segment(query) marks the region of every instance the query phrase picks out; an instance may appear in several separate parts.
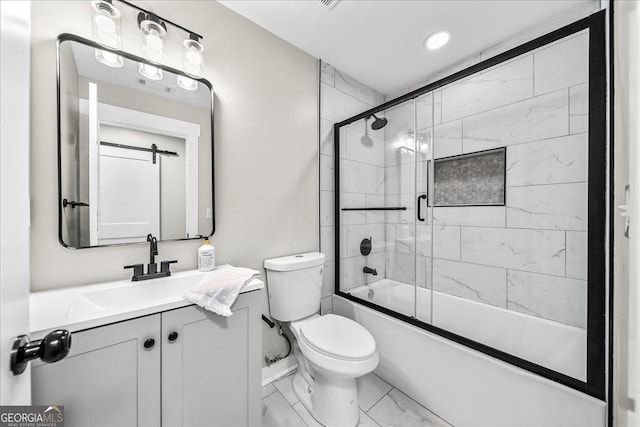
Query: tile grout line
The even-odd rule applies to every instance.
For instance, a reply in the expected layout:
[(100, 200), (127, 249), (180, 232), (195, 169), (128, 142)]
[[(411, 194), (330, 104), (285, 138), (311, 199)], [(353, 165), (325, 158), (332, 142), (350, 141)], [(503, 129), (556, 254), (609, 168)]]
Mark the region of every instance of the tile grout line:
[(567, 254), (568, 250), (567, 245), (567, 230), (565, 230), (564, 249), (565, 249), (564, 254), (565, 254), (564, 265), (564, 277), (567, 277)]
[[(382, 396), (366, 411), (363, 410), (364, 413), (368, 415), (370, 411), (388, 395), (392, 390), (396, 389), (395, 385), (394, 387), (393, 385), (389, 391), (388, 391)], [(377, 424), (377, 422), (374, 418), (374, 420)], [(392, 384), (387, 383), (390, 385)], [(369, 417), (372, 418), (373, 420), (373, 417)]]
[(539, 187), (559, 185), (583, 184), (588, 184), (588, 180), (584, 180), (586, 181), (571, 181), (559, 182), (537, 183), (532, 184), (510, 185), (505, 186), (508, 188), (512, 188), (535, 187)]
[[(466, 152), (464, 150), (464, 143), (463, 146), (463, 152), (460, 154), (467, 154), (474, 153), (477, 151), (482, 151), (497, 148), (516, 146), (520, 146), (522, 145), (540, 142), (569, 137), (575, 135), (588, 134), (588, 131), (581, 131), (583, 132), (578, 132), (574, 134), (563, 134), (537, 139), (517, 142), (515, 143), (511, 143), (504, 145), (500, 145), (500, 143), (497, 145), (490, 145), (485, 148), (477, 149), (472, 151)], [(464, 133), (463, 135), (463, 144), (464, 142)]]
[(573, 277), (562, 275), (552, 274), (544, 272), (540, 272), (527, 270), (505, 266), (498, 266), (487, 264), (481, 264), (473, 262), (462, 260), (456, 260), (439, 257), (434, 257), (434, 260), (440, 260), (452, 262), (464, 263), (473, 265), (483, 267), (498, 269), (511, 270), (516, 272), (529, 273), (533, 274), (549, 276), (557, 278), (563, 278), (575, 280), (586, 281), (586, 279), (578, 279)]

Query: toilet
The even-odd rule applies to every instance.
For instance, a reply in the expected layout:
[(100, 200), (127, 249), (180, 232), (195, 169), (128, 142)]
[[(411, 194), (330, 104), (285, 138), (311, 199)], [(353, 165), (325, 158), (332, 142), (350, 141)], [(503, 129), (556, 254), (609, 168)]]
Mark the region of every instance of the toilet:
[(289, 327), (295, 338), (292, 349), (298, 360), (298, 370), (293, 379), (293, 392), (318, 422), (327, 427), (350, 427), (358, 424), (359, 414), (356, 379), (374, 370), (379, 360), (375, 341), (372, 336), (364, 327), (350, 319), (333, 314), (319, 315), (325, 256), (319, 251), (265, 260), (264, 265), (267, 275), (267, 284), (271, 316)]

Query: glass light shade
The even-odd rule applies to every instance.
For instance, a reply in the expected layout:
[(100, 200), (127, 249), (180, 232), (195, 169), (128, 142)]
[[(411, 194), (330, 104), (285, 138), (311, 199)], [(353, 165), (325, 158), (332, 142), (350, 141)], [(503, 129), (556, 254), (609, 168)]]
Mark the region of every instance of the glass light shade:
[(183, 70), (185, 73), (195, 77), (201, 77), (204, 70), (204, 46), (198, 41), (190, 38), (183, 41), (184, 49), (184, 55)]
[(197, 90), (198, 88), (198, 82), (195, 80), (185, 76), (179, 75), (177, 77), (177, 84), (182, 88), (186, 90), (193, 91)]
[(116, 49), (122, 49), (121, 32), (121, 14), (117, 8), (110, 3), (101, 0), (92, 2), (92, 34), (95, 41), (101, 45)]
[(161, 24), (151, 20), (144, 20), (140, 22), (140, 29), (142, 30), (144, 37), (143, 42), (142, 53), (144, 57), (152, 62), (160, 64), (164, 62), (165, 54), (166, 30)]
[(101, 63), (110, 67), (117, 68), (123, 67), (124, 63), (123, 57), (112, 52), (100, 49), (95, 49), (95, 58)]
[(161, 69), (152, 65), (147, 64), (143, 63), (139, 63), (139, 72), (142, 76), (147, 78), (151, 80), (163, 80), (163, 73)]

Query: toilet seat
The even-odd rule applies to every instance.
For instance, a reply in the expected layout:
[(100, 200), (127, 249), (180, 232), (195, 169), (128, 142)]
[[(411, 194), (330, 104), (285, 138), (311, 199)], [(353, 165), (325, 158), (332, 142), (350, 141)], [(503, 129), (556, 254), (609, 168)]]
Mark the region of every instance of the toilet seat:
[(375, 340), (372, 336), (366, 329), (356, 322), (345, 317), (331, 314), (327, 314), (303, 323), (300, 328), (300, 337), (310, 348), (328, 357), (350, 361), (360, 361), (369, 359), (375, 354), (376, 350)]
[(327, 375), (337, 378), (356, 378), (372, 371), (377, 366), (379, 358), (374, 339), (366, 329), (352, 320), (342, 316), (329, 314), (322, 316), (315, 315), (290, 324), (292, 330), (303, 355), (311, 364), (314, 369), (322, 371)]

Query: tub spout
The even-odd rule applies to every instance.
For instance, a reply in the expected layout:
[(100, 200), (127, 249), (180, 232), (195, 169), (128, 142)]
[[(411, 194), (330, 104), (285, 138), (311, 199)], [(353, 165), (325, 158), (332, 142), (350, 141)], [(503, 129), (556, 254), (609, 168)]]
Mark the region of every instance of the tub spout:
[(363, 268), (363, 272), (366, 274), (372, 274), (373, 276), (377, 276), (377, 270), (375, 269), (370, 268), (366, 266)]

